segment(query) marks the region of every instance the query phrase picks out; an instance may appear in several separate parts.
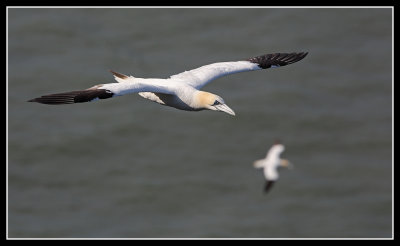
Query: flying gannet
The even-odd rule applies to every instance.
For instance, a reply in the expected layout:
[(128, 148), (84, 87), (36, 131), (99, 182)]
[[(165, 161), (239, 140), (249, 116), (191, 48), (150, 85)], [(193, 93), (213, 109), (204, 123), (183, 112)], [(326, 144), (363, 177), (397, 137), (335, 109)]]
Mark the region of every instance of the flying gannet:
[(84, 90), (77, 90), (63, 93), (51, 94), (29, 100), (29, 102), (33, 102), (56, 105), (89, 102), (138, 92), (140, 96), (163, 105), (170, 106), (178, 109), (190, 111), (211, 110), (224, 112), (231, 115), (235, 115), (234, 111), (226, 105), (224, 101), (220, 96), (199, 90), (204, 86), (213, 80), (226, 75), (240, 72), (258, 70), (283, 66), (294, 63), (303, 59), (309, 53), (305, 52), (298, 53), (278, 53), (262, 55), (247, 59), (238, 61), (213, 63), (188, 71), (173, 75), (166, 79), (150, 78), (138, 78), (111, 71), (117, 83), (99, 84)]
[(275, 182), (279, 177), (278, 170), (279, 167), (284, 167), (289, 168), (289, 169), (293, 167), (291, 163), (288, 160), (280, 158), (281, 153), (284, 151), (285, 147), (277, 141), (269, 150), (267, 153), (266, 157), (263, 159), (257, 160), (252, 164), (256, 168), (263, 168), (264, 174), (266, 181), (264, 189), (264, 192), (267, 193), (271, 188)]

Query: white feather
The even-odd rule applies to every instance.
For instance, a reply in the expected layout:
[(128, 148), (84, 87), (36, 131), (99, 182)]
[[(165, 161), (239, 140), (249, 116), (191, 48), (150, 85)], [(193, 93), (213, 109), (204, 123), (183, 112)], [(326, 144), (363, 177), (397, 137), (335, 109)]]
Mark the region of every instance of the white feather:
[(167, 83), (165, 79), (147, 79), (135, 78), (131, 77), (126, 79), (115, 78), (119, 80), (123, 80), (123, 83), (111, 83), (102, 85), (99, 89), (106, 89), (112, 92), (117, 96), (120, 96), (131, 93), (146, 92), (151, 92), (169, 94), (176, 94), (179, 87), (176, 83)]
[(274, 181), (278, 179), (279, 175), (277, 170), (280, 164), (281, 159), (280, 158), (281, 153), (283, 152), (285, 148), (282, 144), (274, 144), (270, 149), (267, 154), (265, 159), (263, 159), (255, 161), (254, 166), (255, 168), (259, 168), (263, 167), (264, 169), (264, 175), (266, 179), (267, 180)]
[(231, 74), (236, 73), (247, 71), (257, 70), (261, 69), (258, 64), (247, 61), (237, 61), (233, 62), (225, 62), (215, 63), (207, 65), (188, 71), (177, 74), (170, 77), (171, 80), (180, 81), (181, 83), (185, 83), (197, 89), (201, 88), (211, 81), (223, 76)]

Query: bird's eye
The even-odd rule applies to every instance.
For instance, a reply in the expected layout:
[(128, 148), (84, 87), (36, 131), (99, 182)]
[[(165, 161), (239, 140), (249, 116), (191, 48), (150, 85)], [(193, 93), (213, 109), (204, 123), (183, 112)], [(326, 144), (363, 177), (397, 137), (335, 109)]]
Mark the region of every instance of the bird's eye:
[(213, 106), (221, 104), (218, 100), (215, 100), (214, 104), (213, 105)]

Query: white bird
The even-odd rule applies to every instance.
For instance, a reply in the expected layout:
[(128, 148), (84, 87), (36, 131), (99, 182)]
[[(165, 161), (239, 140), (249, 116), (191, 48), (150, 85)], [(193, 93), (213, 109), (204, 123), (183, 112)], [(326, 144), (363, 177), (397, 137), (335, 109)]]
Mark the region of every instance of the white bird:
[(226, 75), (234, 73), (264, 69), (283, 66), (296, 62), (304, 58), (309, 53), (305, 52), (298, 53), (280, 53), (268, 54), (239, 61), (214, 63), (207, 65), (188, 71), (173, 75), (166, 79), (150, 78), (138, 78), (121, 74), (111, 70), (117, 83), (100, 84), (84, 90), (78, 90), (69, 92), (45, 95), (28, 101), (33, 102), (56, 105), (89, 102), (138, 92), (140, 96), (163, 105), (170, 106), (178, 109), (190, 111), (211, 110), (224, 112), (231, 115), (235, 115), (234, 111), (226, 105), (224, 101), (220, 96), (199, 90), (204, 86), (213, 80)]
[(284, 151), (285, 147), (281, 144), (277, 142), (268, 150), (266, 157), (263, 159), (257, 160), (252, 164), (256, 168), (263, 168), (264, 174), (266, 181), (264, 189), (265, 194), (266, 193), (270, 190), (272, 186), (276, 181), (279, 177), (278, 170), (279, 167), (284, 167), (289, 168), (289, 169), (293, 167), (291, 163), (288, 160), (280, 158), (281, 153)]

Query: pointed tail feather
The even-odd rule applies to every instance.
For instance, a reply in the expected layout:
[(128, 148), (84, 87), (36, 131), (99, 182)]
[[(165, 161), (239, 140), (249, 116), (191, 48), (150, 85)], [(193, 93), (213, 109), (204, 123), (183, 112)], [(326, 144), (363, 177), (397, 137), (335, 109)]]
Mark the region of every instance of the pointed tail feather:
[(109, 71), (114, 75), (115, 80), (118, 82), (125, 82), (125, 80), (129, 78), (129, 76), (116, 72), (112, 70)]

